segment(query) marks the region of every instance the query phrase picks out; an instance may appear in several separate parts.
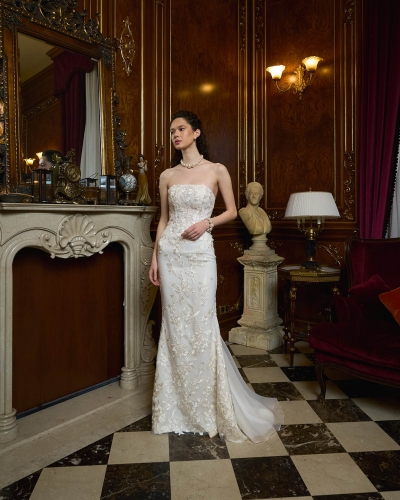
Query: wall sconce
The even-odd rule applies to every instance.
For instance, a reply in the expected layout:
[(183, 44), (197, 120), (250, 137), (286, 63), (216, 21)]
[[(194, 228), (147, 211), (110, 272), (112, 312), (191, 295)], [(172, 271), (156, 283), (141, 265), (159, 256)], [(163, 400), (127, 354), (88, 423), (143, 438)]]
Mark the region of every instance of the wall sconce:
[(295, 69), (294, 74), (296, 76), (296, 80), (290, 84), (287, 88), (280, 88), (277, 82), (281, 79), (285, 66), (281, 65), (267, 67), (266, 71), (270, 72), (273, 80), (275, 80), (276, 86), (279, 91), (284, 92), (293, 89), (294, 94), (299, 93), (299, 99), (302, 99), (302, 94), (306, 87), (310, 85), (313, 74), (317, 69), (318, 63), (324, 59), (316, 56), (310, 56), (303, 59), (301, 64)]
[(34, 163), (35, 159), (33, 158), (24, 158), (23, 160), (28, 168), (29, 168), (30, 171), (33, 169), (31, 168)]
[(316, 237), (324, 228), (325, 219), (341, 218), (332, 194), (328, 192), (315, 192), (311, 191), (295, 193), (290, 195), (285, 214), (285, 219), (297, 219), (297, 226), (300, 232), (307, 236), (306, 245), (306, 250), (307, 260), (303, 262), (302, 267), (308, 269), (317, 269), (321, 266), (314, 259), (316, 252)]
[(36, 155), (38, 158), (40, 160), (42, 156), (42, 152), (37, 152)]

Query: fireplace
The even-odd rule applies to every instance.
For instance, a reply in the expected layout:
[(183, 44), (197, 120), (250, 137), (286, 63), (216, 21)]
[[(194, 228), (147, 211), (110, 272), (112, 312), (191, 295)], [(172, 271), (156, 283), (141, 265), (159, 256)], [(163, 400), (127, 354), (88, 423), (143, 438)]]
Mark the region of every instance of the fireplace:
[(18, 251), (26, 247), (38, 248), (49, 254), (49, 258), (72, 258), (87, 259), (96, 253), (100, 253), (112, 242), (117, 242), (123, 247), (124, 259), (124, 363), (121, 369), (120, 385), (122, 389), (132, 389), (152, 381), (154, 376), (155, 347), (152, 337), (151, 324), (148, 318), (157, 291), (148, 278), (148, 270), (151, 260), (153, 245), (150, 235), (150, 223), (157, 207), (49, 205), (14, 203), (0, 203), (0, 443), (11, 441), (17, 436), (17, 423), (12, 398), (13, 329), (12, 321), (13, 301), (13, 285), (12, 266), (13, 260)]

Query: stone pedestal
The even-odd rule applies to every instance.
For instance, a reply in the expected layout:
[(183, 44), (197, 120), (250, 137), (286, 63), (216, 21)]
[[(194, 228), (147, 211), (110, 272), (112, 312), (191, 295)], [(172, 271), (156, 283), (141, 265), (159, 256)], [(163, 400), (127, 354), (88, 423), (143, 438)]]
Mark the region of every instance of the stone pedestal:
[(229, 341), (239, 344), (261, 349), (270, 350), (283, 345), (283, 329), (280, 325), (282, 321), (277, 312), (277, 266), (283, 262), (284, 258), (277, 256), (275, 251), (266, 246), (266, 237), (259, 241), (253, 236), (253, 246), (244, 252), (244, 256), (237, 259), (244, 267), (244, 309), (242, 317), (238, 322), (241, 326), (232, 329), (229, 333)]

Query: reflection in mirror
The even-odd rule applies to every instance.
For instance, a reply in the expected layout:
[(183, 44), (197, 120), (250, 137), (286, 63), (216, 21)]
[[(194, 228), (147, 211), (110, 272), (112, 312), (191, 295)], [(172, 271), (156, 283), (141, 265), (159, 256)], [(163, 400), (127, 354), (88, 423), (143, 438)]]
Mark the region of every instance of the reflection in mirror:
[[(73, 149), (75, 153), (75, 161), (80, 166), (83, 178), (101, 174), (102, 161), (101, 152), (101, 124), (99, 82), (98, 62), (90, 57), (53, 45), (22, 33), (18, 33), (18, 42), (20, 73), (20, 93), (22, 114), (22, 158), (36, 158), (38, 152), (49, 149), (62, 151), (64, 154)], [(25, 173), (29, 172), (25, 163), (22, 168)], [(34, 161), (33, 169), (38, 167), (38, 160)]]

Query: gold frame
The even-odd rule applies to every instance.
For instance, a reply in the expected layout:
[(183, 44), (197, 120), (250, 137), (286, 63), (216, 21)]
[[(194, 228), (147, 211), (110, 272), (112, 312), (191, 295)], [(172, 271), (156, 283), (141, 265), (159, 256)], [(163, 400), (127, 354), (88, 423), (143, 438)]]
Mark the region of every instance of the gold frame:
[(23, 121), (20, 109), (19, 83), (20, 79), (17, 55), (18, 54), (17, 37), (18, 32), (35, 37), (61, 47), (84, 54), (99, 61), (99, 67), (102, 139), (103, 174), (115, 174), (115, 125), (118, 121), (115, 111), (115, 59), (116, 47), (114, 43), (104, 38), (99, 29), (98, 15), (95, 19), (85, 22), (85, 13), (81, 13), (76, 10), (77, 0), (54, 0), (40, 1), (22, 0), (17, 3), (13, 0), (0, 0), (0, 173), (4, 173), (3, 177), (4, 181), (0, 186), (0, 192), (18, 191), (18, 187), (21, 182), (22, 148), (22, 135)]

